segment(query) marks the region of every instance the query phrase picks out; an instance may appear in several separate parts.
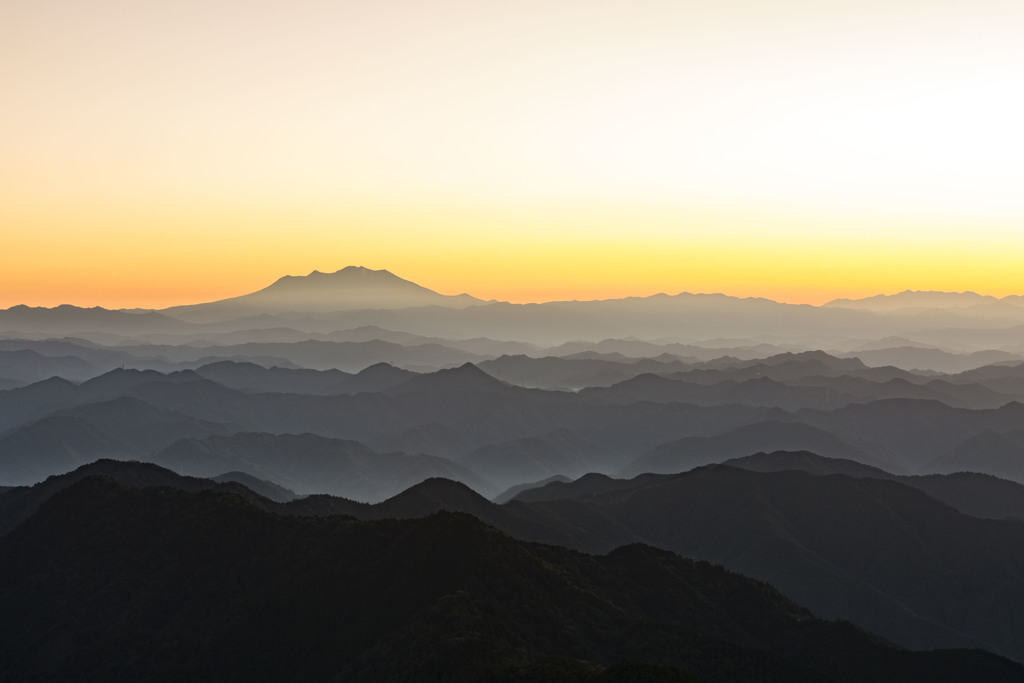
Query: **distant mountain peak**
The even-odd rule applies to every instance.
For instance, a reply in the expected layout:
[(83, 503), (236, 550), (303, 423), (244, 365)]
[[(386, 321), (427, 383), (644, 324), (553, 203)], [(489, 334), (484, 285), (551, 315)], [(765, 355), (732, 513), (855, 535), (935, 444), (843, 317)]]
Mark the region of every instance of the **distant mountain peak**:
[[(381, 273), (389, 275), (393, 275), (389, 270), (383, 269), (370, 269), (363, 266), (347, 266), (335, 272), (335, 274), (348, 272), (349, 273), (364, 273), (368, 272), (373, 273)], [(319, 272), (314, 269), (314, 273)]]
[(415, 291), (428, 292), (437, 296), (444, 296), (410, 281), (401, 278), (386, 270), (375, 270), (360, 266), (348, 266), (333, 272), (323, 272), (315, 269), (305, 276), (285, 275), (269, 286), (252, 294), (245, 296), (252, 296), (261, 292), (271, 291), (282, 286), (326, 287), (339, 286), (366, 286), (370, 284), (402, 287)]
[(391, 390), (392, 393), (413, 393), (443, 391), (448, 392), (476, 392), (483, 391), (487, 392), (512, 390), (513, 387), (489, 374), (471, 362), (467, 362), (460, 366), (414, 377)]
[(363, 310), (388, 310), (434, 306), (449, 308), (460, 308), (484, 302), (466, 294), (445, 295), (404, 279), (386, 270), (377, 270), (361, 266), (347, 266), (333, 272), (312, 271), (307, 275), (285, 275), (263, 289), (245, 295), (203, 304), (176, 307), (166, 310), (173, 315), (183, 315), (190, 320), (216, 319), (225, 315), (248, 316), (261, 313), (302, 312), (318, 313)]
[(892, 295), (882, 294), (859, 299), (836, 299), (826, 303), (824, 307), (841, 308), (848, 308), (877, 311), (895, 311), (903, 309), (962, 308), (991, 304), (999, 301), (996, 297), (979, 294), (971, 291), (951, 292), (928, 290), (912, 290), (908, 289)]
[(425, 479), (384, 502), (380, 505), (387, 508), (390, 514), (396, 517), (418, 517), (428, 515), (441, 510), (472, 512), (490, 509), (493, 504), (471, 488), (463, 483), (444, 477), (435, 477)]

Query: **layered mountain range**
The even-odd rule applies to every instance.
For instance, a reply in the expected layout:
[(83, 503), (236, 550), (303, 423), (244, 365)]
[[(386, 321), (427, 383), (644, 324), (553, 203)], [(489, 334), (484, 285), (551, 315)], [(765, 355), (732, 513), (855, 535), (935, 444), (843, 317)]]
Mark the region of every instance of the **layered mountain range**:
[(245, 678), (255, 671), (288, 679), (393, 680), (1021, 680), (1024, 612), (1024, 310), (1018, 296), (997, 300), (970, 293), (911, 292), (815, 307), (693, 293), (604, 301), (518, 305), (439, 294), (384, 271), (351, 268), (279, 280), (262, 291), (228, 300), (155, 311), (16, 307), (0, 312), (0, 611), (13, 617), (0, 620), (0, 680)]
[(907, 292), (858, 300), (837, 300), (823, 306), (791, 305), (758, 298), (737, 298), (719, 294), (668, 294), (598, 301), (568, 301), (529, 304), (483, 301), (466, 294), (443, 295), (385, 271), (349, 266), (331, 274), (314, 271), (306, 276), (286, 276), (257, 292), (222, 300), (155, 311), (88, 309), (67, 306), (45, 309), (16, 306), (0, 312), (0, 331), (28, 335), (79, 335), (98, 341), (128, 337), (176, 341), (256, 330), (282, 328), (305, 334), (321, 334), (372, 326), (423, 336), (464, 339), (488, 337), (550, 346), (581, 339), (596, 341), (622, 337), (692, 341), (732, 340), (726, 343), (771, 339), (808, 348), (827, 348), (828, 342), (853, 349), (889, 337), (893, 348), (938, 348), (956, 353), (998, 349), (1014, 355), (1024, 351), (1019, 333), (1024, 327), (1024, 299), (1018, 295), (997, 299), (971, 293)]

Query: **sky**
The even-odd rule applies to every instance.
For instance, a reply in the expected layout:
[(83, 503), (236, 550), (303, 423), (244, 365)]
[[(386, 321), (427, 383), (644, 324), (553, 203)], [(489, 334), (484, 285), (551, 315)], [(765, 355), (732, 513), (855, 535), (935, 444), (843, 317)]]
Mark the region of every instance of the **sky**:
[(156, 307), (213, 300), (258, 290), (280, 277), (356, 265), (385, 269), (443, 293), (516, 301), (607, 298), (691, 291), (809, 303), (912, 289), (1024, 294), (1024, 4), (1016, 0), (715, 0), (327, 1), (195, 0), (155, 3), (132, 0), (0, 2), (0, 304)]

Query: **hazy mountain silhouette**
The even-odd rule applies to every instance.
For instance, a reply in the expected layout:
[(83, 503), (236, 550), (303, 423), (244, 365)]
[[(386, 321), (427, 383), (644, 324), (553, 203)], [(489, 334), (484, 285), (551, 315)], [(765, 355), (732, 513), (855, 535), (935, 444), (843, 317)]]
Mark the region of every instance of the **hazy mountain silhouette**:
[(664, 474), (683, 472), (699, 466), (716, 463), (762, 451), (809, 451), (833, 458), (846, 458), (859, 462), (872, 461), (879, 462), (879, 456), (858, 448), (829, 432), (798, 421), (769, 420), (735, 428), (714, 436), (688, 437), (663, 444), (629, 463), (620, 472), (620, 476), (631, 477), (647, 472)]
[(574, 480), (553, 479), (533, 488), (524, 490), (515, 496), (514, 500), (526, 503), (535, 503), (550, 502), (562, 500), (585, 500), (593, 496), (623, 489), (630, 489), (639, 487), (642, 482), (648, 482), (658, 480), (658, 475), (648, 473), (640, 475), (630, 480), (614, 478), (604, 474), (596, 473), (589, 473)]
[(268, 368), (252, 363), (243, 363), (228, 361), (221, 361), (201, 366), (195, 370), (196, 374), (225, 386), (244, 391), (294, 393), (325, 395), (344, 393), (340, 388), (354, 375), (334, 369), (320, 371), (308, 369), (295, 369), (275, 367)]
[(426, 453), (456, 459), (474, 450), (474, 444), (453, 426), (432, 422), (413, 426), (397, 434), (389, 435), (373, 441), (370, 445), (381, 451), (399, 451), (417, 453)]
[(128, 312), (104, 309), (100, 307), (86, 308), (68, 305), (62, 305), (51, 308), (17, 305), (0, 311), (0, 330), (8, 333), (29, 332), (36, 334), (47, 334), (54, 333), (63, 335), (90, 332), (120, 335), (127, 335), (165, 331), (182, 330), (183, 322), (157, 312)]
[[(667, 294), (596, 301), (560, 301), (526, 305), (481, 301), (468, 295), (444, 296), (385, 271), (350, 266), (331, 274), (314, 271), (306, 276), (287, 276), (256, 292), (215, 302), (174, 307), (161, 312), (84, 309), (68, 306), (40, 310), (19, 306), (0, 312), (0, 330), (24, 331), (26, 336), (78, 333), (113, 343), (126, 336), (171, 335), (165, 339), (201, 339), (204, 332), (214, 335), (277, 328), (325, 334), (370, 327), (437, 340), (462, 339), (457, 350), (484, 356), (532, 352), (529, 345), (555, 345), (583, 342), (576, 350), (616, 351), (628, 355), (651, 356), (651, 339), (666, 352), (706, 361), (723, 353), (721, 343), (717, 353), (691, 342), (694, 329), (706, 340), (726, 340), (738, 356), (766, 355), (753, 350), (771, 339), (775, 349), (795, 344), (806, 349), (806, 339), (912, 338), (921, 343), (942, 346), (938, 338), (951, 338), (950, 331), (984, 340), (996, 327), (1022, 324), (1024, 309), (1013, 296), (1000, 301), (967, 293), (932, 293), (912, 292), (860, 302), (837, 302), (824, 306), (793, 305), (755, 298), (742, 299), (721, 294)], [(1007, 343), (1020, 346), (1019, 337), (1006, 336)], [(572, 353), (567, 346), (554, 354)]]
[(687, 680), (681, 671), (666, 679), (665, 666), (691, 670), (704, 681), (761, 680), (818, 681), (1019, 680), (1022, 667), (983, 652), (912, 653), (893, 647), (847, 624), (821, 622), (765, 584), (641, 545), (628, 546), (603, 557), (589, 557), (558, 548), (515, 541), (468, 516), (442, 513), (420, 520), (353, 523), (342, 518), (299, 519), (263, 512), (231, 494), (128, 488), (101, 478), (86, 478), (56, 495), (23, 525), (0, 541), (0, 622), (0, 673), (11, 679), (80, 680), (84, 671), (96, 679), (182, 678), (209, 679), (228, 674), (249, 679), (421, 680), (645, 680)]
[(1003, 379), (1024, 379), (1024, 362), (1014, 362), (1010, 361), (991, 364), (956, 374), (948, 378), (951, 382), (960, 384), (982, 382)]
[(848, 476), (895, 480), (921, 490), (964, 513), (977, 517), (1024, 520), (1024, 485), (1009, 480), (974, 472), (959, 472), (951, 474), (917, 475), (895, 475), (880, 469), (850, 460), (825, 457), (805, 451), (777, 451), (770, 453), (757, 453), (749, 456), (727, 460), (723, 464), (761, 472), (772, 472), (798, 470), (817, 475), (843, 474)]
[[(328, 371), (321, 373), (224, 363), (195, 371), (114, 370), (77, 385), (58, 379), (0, 392), (0, 429), (19, 429), (56, 413), (128, 397), (149, 405), (155, 415), (135, 421), (120, 416), (113, 404), (94, 413), (74, 412), (99, 430), (67, 431), (63, 448), (69, 455), (58, 469), (34, 471), (33, 477), (59, 473), (87, 458), (109, 456), (128, 456), (142, 459), (179, 438), (244, 431), (317, 435), (359, 441), (378, 450), (423, 453), (455, 460), (481, 448), (477, 472), (500, 489), (558, 474), (576, 476), (589, 471), (615, 472), (655, 448), (680, 439), (705, 455), (653, 468), (659, 471), (679, 471), (696, 465), (767, 450), (807, 450), (881, 466), (899, 473), (932, 473), (932, 463), (986, 430), (1001, 433), (1020, 428), (1024, 406), (1011, 401), (997, 409), (974, 410), (951, 407), (961, 401), (998, 402), (985, 387), (934, 380), (921, 385), (895, 380), (880, 385), (855, 378), (802, 377), (799, 381), (826, 386), (793, 385), (765, 378), (703, 386), (645, 374), (611, 387), (587, 389), (578, 393), (529, 389), (506, 384), (471, 364), (421, 375), (384, 365), (371, 366), (354, 376)], [(754, 432), (726, 448), (730, 430), (766, 420), (784, 423), (802, 422), (819, 431), (810, 441)], [(830, 387), (852, 391), (922, 392), (945, 397), (945, 401), (891, 399), (843, 405)], [(777, 406), (799, 407), (808, 403), (819, 408), (791, 414)], [(1007, 471), (958, 466), (1012, 478), (1019, 476)], [(152, 434), (139, 430), (135, 422), (152, 426)], [(306, 382), (312, 393), (295, 393)], [(203, 372), (236, 388), (204, 378)], [(0, 433), (0, 445), (11, 435)]]
[(93, 378), (79, 385), (79, 395), (85, 399), (100, 399), (113, 397), (136, 387), (151, 383), (170, 384), (200, 382), (204, 379), (199, 374), (189, 370), (166, 373), (153, 370), (115, 369)]
[(953, 407), (977, 409), (996, 408), (1014, 400), (1015, 396), (995, 391), (979, 384), (954, 384), (944, 379), (927, 379), (919, 376), (912, 379), (894, 378), (883, 381), (874, 381), (854, 376), (826, 377), (805, 377), (796, 382), (799, 387), (818, 387), (824, 393), (824, 408), (830, 405), (837, 407), (850, 402), (868, 402), (878, 400), (899, 398), (940, 401)]
[(503, 485), (512, 482), (534, 481), (559, 475), (574, 478), (591, 471), (616, 471), (621, 465), (623, 458), (619, 451), (602, 440), (564, 429), (559, 429), (542, 435), (485, 445), (462, 457), (457, 461), (490, 480)]
[(949, 382), (959, 385), (982, 387), (1006, 395), (1011, 396), (1018, 400), (1024, 399), (1024, 363), (1015, 363), (1011, 362), (988, 365), (982, 367), (956, 374), (948, 378)]
[[(704, 559), (776, 584), (821, 615), (849, 620), (909, 647), (982, 646), (1024, 661), (1024, 361), (1024, 298), (916, 291), (813, 307), (707, 293), (520, 305), (444, 296), (384, 271), (351, 268), (284, 279), (246, 296), (160, 312), (16, 307), (1, 312), (0, 380), (0, 612), (0, 680), (280, 677), (300, 679), (493, 680), (639, 680), (697, 672), (704, 679), (987, 680), (1002, 660), (960, 652), (912, 656), (846, 626), (824, 625), (789, 605), (784, 619), (763, 606), (791, 604), (762, 590), (752, 613), (742, 586), (666, 554), (633, 546), (601, 559), (515, 542), (456, 514), (405, 524), (445, 510), (469, 513), (513, 537), (596, 553), (639, 542)], [(222, 483), (180, 476), (151, 464), (96, 459), (154, 460)], [(79, 481), (97, 473), (146, 492)], [(696, 576), (712, 577), (716, 593), (696, 587)], [(607, 475), (651, 472), (626, 481)]]
[(0, 483), (20, 485), (34, 483), (54, 474), (63, 473), (99, 458), (128, 459), (147, 459), (152, 452), (186, 436), (202, 437), (227, 431), (226, 426), (171, 411), (158, 409), (138, 399), (124, 396), (115, 399), (83, 405), (50, 415), (0, 436)]
[(0, 392), (0, 430), (7, 430), (53, 413), (91, 402), (103, 401), (122, 396), (136, 387), (150, 383), (180, 383), (202, 381), (201, 377), (188, 371), (165, 374), (155, 371), (122, 370), (118, 369), (93, 378), (78, 385), (57, 377), (8, 391)]
[(927, 309), (952, 309), (972, 307), (995, 303), (999, 301), (996, 297), (981, 295), (971, 292), (953, 292), (908, 290), (892, 295), (877, 295), (860, 299), (837, 299), (827, 302), (824, 306), (884, 312)]
[(388, 394), (437, 393), (505, 393), (516, 392), (514, 388), (490, 375), (471, 363), (466, 363), (456, 368), (446, 369), (413, 377), (398, 385), (387, 390)]
[(177, 442), (152, 457), (152, 462), (184, 475), (209, 478), (230, 471), (238, 471), (285, 487), (299, 494), (324, 493), (360, 501), (375, 502), (388, 498), (428, 478), (442, 476), (461, 481), (488, 495), (496, 493), (494, 486), (465, 467), (449, 460), (425, 454), (379, 453), (358, 442), (327, 438), (311, 434), (279, 435), (260, 433), (240, 433), (229, 436), (218, 436), (202, 439), (188, 439)]
[(296, 499), (298, 495), (293, 491), (273, 482), (258, 478), (244, 472), (232, 471), (208, 478), (212, 481), (219, 483), (233, 482), (241, 485), (260, 496), (272, 501), (280, 503), (286, 503)]
[(606, 386), (646, 373), (657, 373), (666, 374), (680, 371), (688, 366), (677, 359), (670, 361), (650, 359), (632, 359), (624, 357), (610, 361), (606, 355), (598, 358), (573, 356), (569, 357), (550, 356), (535, 358), (524, 355), (504, 355), (496, 359), (481, 362), (478, 367), (500, 380), (521, 386), (548, 389), (580, 389), (585, 387)]
[[(792, 409), (803, 407), (838, 407), (853, 402), (863, 402), (889, 398), (906, 398), (940, 400), (955, 407), (994, 408), (1013, 400), (1016, 396), (965, 380), (956, 383), (928, 375), (918, 375), (892, 367), (867, 368), (856, 358), (840, 359), (822, 354), (784, 354), (790, 358), (775, 357), (752, 361), (734, 361), (724, 367), (699, 367), (685, 371), (654, 374), (631, 373), (633, 377), (607, 386), (592, 386), (581, 391), (581, 395), (619, 403), (638, 400), (691, 402), (702, 406), (734, 402), (776, 406)], [(622, 376), (636, 366), (618, 365)], [(835, 362), (822, 362), (823, 357)], [(844, 361), (852, 364), (842, 368)]]
[[(560, 344), (574, 340), (600, 340), (633, 337), (659, 339), (681, 336), (699, 328), (707, 337), (750, 338), (766, 335), (897, 336), (920, 331), (922, 323), (918, 315), (886, 315), (836, 306), (822, 307), (787, 305), (763, 299), (740, 299), (719, 294), (682, 294), (593, 301), (554, 302), (524, 305), (480, 301), (466, 295), (448, 298), (386, 272), (349, 266), (334, 274), (314, 272), (304, 277), (285, 277), (261, 291), (217, 302), (170, 308), (165, 313), (190, 320), (217, 321), (220, 326), (236, 317), (235, 327), (317, 327), (322, 332), (375, 326), (421, 336), (445, 339), (483, 337), (536, 344)], [(935, 329), (977, 322), (961, 313), (967, 309), (931, 309), (934, 313), (926, 323)], [(1008, 304), (991, 315), (1009, 322), (1024, 319), (1024, 308)], [(510, 352), (510, 348), (491, 347), (494, 355)], [(317, 316), (299, 324), (297, 316)]]
[(396, 367), (388, 363), (381, 362), (366, 367), (357, 373), (344, 384), (345, 393), (351, 394), (369, 392), (367, 393), (383, 392), (398, 386), (417, 375), (418, 373)]
[[(959, 445), (987, 431), (1004, 432), (1018, 428), (1024, 419), (1024, 404), (1012, 402), (996, 409), (976, 410), (957, 409), (936, 401), (893, 399), (851, 405), (832, 411), (805, 410), (799, 412), (800, 418), (807, 423), (830, 432), (843, 439), (856, 438), (876, 445), (881, 453), (884, 448), (887, 469), (910, 474), (934, 473), (933, 463)], [(1006, 478), (1017, 478), (990, 472)], [(970, 468), (956, 467), (961, 470)]]
[(0, 432), (32, 420), (75, 402), (79, 395), (77, 385), (58, 376), (42, 381), (13, 389), (0, 391)]
[(988, 350), (969, 353), (954, 353), (935, 348), (898, 347), (892, 348), (859, 351), (855, 355), (865, 363), (872, 366), (894, 366), (909, 370), (928, 369), (946, 373), (958, 373), (975, 369), (999, 362), (1020, 362), (1022, 357), (1019, 353), (997, 350)]
[(0, 339), (0, 349), (7, 351), (30, 351), (45, 357), (48, 362), (60, 362), (64, 359), (78, 359), (74, 362), (84, 362), (85, 366), (78, 376), (70, 374), (56, 373), (68, 379), (79, 381), (119, 367), (127, 367), (165, 371), (177, 369), (172, 363), (143, 346), (135, 346), (130, 353), (123, 344), (125, 337), (118, 335), (100, 335), (114, 337), (104, 344), (77, 337), (71, 337), (36, 339)]
[(265, 288), (253, 293), (203, 304), (173, 307), (163, 310), (164, 314), (191, 321), (206, 321), (260, 313), (289, 312), (330, 312), (366, 309), (398, 309), (428, 306), (453, 307), (461, 308), (483, 302), (466, 294), (454, 296), (443, 295), (396, 276), (386, 270), (373, 270), (358, 266), (349, 266), (332, 273), (322, 273), (315, 270), (306, 276), (284, 276)]
[(770, 356), (743, 360), (727, 358), (722, 358), (707, 362), (693, 369), (673, 374), (670, 378), (705, 384), (714, 384), (725, 380), (740, 381), (765, 377), (784, 382), (802, 381), (811, 378), (857, 377), (874, 382), (884, 382), (897, 378), (909, 381), (919, 381), (919, 375), (891, 366), (870, 367), (856, 356), (842, 358), (820, 351), (808, 351), (799, 353), (787, 352)]
[(857, 461), (838, 457), (823, 456), (807, 450), (777, 450), (770, 452), (760, 452), (746, 456), (733, 458), (723, 461), (722, 464), (759, 472), (776, 472), (796, 470), (820, 476), (824, 475), (839, 474), (854, 477), (864, 477), (894, 480), (908, 480), (914, 477), (899, 477), (880, 468), (867, 465)]
[(550, 483), (556, 482), (569, 483), (571, 479), (562, 475), (556, 475), (538, 481), (519, 484), (509, 488), (493, 498), (492, 502), (499, 505), (509, 502), (523, 492), (540, 488), (545, 486)]
[(406, 345), (377, 340), (361, 342), (342, 342), (309, 340), (289, 343), (242, 343), (229, 346), (181, 346), (159, 345), (122, 346), (127, 352), (157, 354), (178, 364), (204, 365), (219, 359), (232, 359), (266, 365), (284, 365), (291, 363), (298, 367), (322, 370), (336, 369), (347, 372), (357, 372), (372, 364), (387, 362), (412, 369), (419, 368), (437, 369), (487, 358), (470, 352), (433, 343), (413, 345)]
[(137, 450), (110, 432), (83, 419), (71, 416), (53, 416), (19, 429), (0, 439), (0, 482), (9, 485), (22, 485), (35, 483), (54, 473), (63, 473), (99, 458), (129, 459), (137, 455)]
[(25, 384), (40, 381), (57, 375), (70, 380), (83, 380), (98, 374), (99, 370), (96, 366), (80, 358), (73, 356), (51, 357), (42, 355), (32, 350), (0, 350), (0, 377)]
[(608, 387), (591, 387), (580, 391), (581, 395), (589, 400), (623, 403), (642, 401), (667, 402), (681, 402), (704, 406), (738, 404), (781, 408), (787, 410), (813, 407), (820, 408), (845, 405), (857, 399), (853, 396), (834, 392), (825, 388), (796, 386), (764, 377), (740, 381), (726, 380), (711, 385), (688, 382), (649, 374), (643, 374)]
[(963, 441), (947, 454), (931, 463), (931, 468), (940, 473), (960, 472), (965, 471), (985, 473), (1024, 484), (1024, 430), (1016, 429), (997, 429), (984, 431)]
[(626, 361), (648, 358), (654, 358), (665, 354), (669, 354), (685, 362), (698, 362), (722, 356), (724, 352), (719, 348), (709, 348), (705, 346), (661, 340), (651, 341), (632, 338), (607, 338), (600, 341), (590, 341), (576, 340), (560, 344), (546, 350), (550, 355), (561, 357), (579, 357), (583, 354), (599, 354), (604, 357), (615, 355), (621, 356)]

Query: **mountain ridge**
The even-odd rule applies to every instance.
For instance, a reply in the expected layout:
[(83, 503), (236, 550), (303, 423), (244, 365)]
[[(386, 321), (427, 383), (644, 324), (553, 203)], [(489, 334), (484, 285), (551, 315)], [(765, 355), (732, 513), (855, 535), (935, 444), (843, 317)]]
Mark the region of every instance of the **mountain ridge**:
[(251, 293), (204, 303), (171, 307), (161, 310), (163, 314), (196, 322), (228, 312), (239, 316), (287, 311), (326, 312), (372, 309), (398, 309), (428, 306), (461, 308), (486, 302), (466, 294), (444, 295), (413, 282), (399, 277), (385, 269), (375, 270), (359, 266), (347, 266), (331, 274), (315, 270), (304, 276), (284, 275), (266, 287)]
[[(1021, 665), (982, 651), (909, 652), (845, 623), (821, 621), (767, 584), (644, 545), (632, 544), (596, 558), (553, 546), (517, 541), (462, 513), (439, 513), (417, 520), (359, 522), (337, 517), (301, 518), (273, 515), (230, 493), (130, 488), (101, 477), (86, 477), (54, 495), (29, 519), (0, 542), (0, 604), (11, 619), (0, 620), (0, 675), (13, 679), (81, 680), (82, 671), (103, 680), (257, 678), (288, 680), (571, 680), (586, 683), (645, 680), (691, 680), (688, 669), (708, 683), (738, 680), (779, 681), (954, 681), (976, 676), (992, 681), (1019, 680)], [(631, 669), (616, 677), (605, 676), (623, 663)]]

